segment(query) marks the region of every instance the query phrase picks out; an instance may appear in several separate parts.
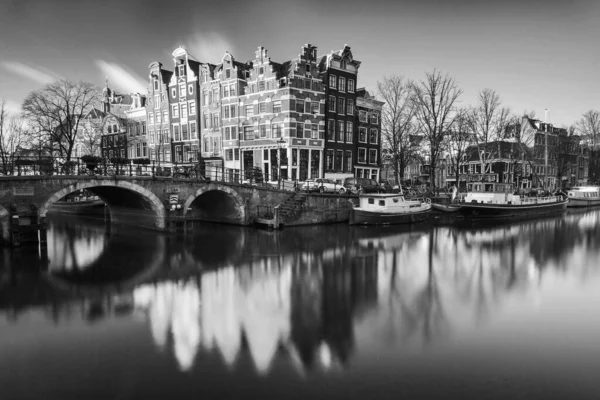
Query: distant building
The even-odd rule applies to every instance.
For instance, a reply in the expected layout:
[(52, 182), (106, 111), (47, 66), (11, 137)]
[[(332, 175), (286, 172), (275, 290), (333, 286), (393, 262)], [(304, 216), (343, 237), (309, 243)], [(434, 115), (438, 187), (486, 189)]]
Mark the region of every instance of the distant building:
[(127, 154), (129, 159), (149, 158), (147, 127), (147, 116), (145, 104), (147, 97), (140, 94), (132, 94), (133, 101), (129, 110), (124, 111), (127, 127), (127, 142), (128, 150)]
[(380, 177), (381, 163), (381, 113), (384, 102), (378, 101), (363, 88), (357, 90), (356, 95), (356, 105), (358, 113), (357, 124), (358, 136), (356, 141), (357, 151), (356, 161), (354, 165), (354, 176), (375, 179), (379, 181)]
[(149, 66), (149, 80), (148, 95), (145, 105), (147, 116), (148, 138), (149, 157), (151, 161), (160, 165), (170, 166), (172, 162), (171, 153), (170, 107), (169, 96), (169, 84), (174, 73), (163, 68), (161, 62), (152, 62)]

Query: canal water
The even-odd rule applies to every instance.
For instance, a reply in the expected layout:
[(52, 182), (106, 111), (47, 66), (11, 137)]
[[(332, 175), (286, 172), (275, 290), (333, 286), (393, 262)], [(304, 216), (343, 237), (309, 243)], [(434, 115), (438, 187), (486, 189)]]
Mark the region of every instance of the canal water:
[(59, 215), (49, 219), (47, 252), (35, 246), (0, 250), (0, 399), (42, 399), (65, 398), (98, 399), (198, 398), (251, 399), (451, 399), (600, 399), (600, 211), (588, 211), (552, 218), (498, 225), (473, 224), (375, 228), (364, 228), (339, 225), (293, 228), (272, 232), (225, 226), (203, 225), (186, 238), (106, 225), (101, 221)]

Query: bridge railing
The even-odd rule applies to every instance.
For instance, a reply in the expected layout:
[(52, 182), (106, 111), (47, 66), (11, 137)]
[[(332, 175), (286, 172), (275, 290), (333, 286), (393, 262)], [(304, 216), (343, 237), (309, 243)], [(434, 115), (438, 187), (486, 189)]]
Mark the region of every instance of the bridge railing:
[(72, 158), (68, 161), (63, 158), (45, 156), (16, 157), (8, 167), (0, 175), (17, 176), (84, 176), (95, 177), (99, 176), (116, 177), (144, 177), (182, 179), (187, 179), (205, 182), (209, 181), (230, 183), (294, 191), (300, 190), (304, 181), (297, 179), (289, 179), (274, 172), (264, 171), (257, 167), (249, 167), (243, 170), (224, 167), (220, 165), (198, 162), (181, 163), (159, 162), (146, 159), (125, 159), (119, 158), (90, 160), (83, 158)]

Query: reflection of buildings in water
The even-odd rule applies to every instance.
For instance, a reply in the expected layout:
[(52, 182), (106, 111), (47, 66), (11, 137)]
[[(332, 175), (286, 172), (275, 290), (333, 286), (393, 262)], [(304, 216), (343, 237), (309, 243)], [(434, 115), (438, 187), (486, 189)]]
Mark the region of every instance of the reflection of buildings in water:
[(49, 227), (47, 236), (49, 265), (50, 271), (69, 270), (82, 270), (91, 264), (100, 257), (107, 245), (107, 239), (105, 235), (105, 228), (84, 225), (73, 227), (69, 227), (57, 225), (53, 222)]
[(201, 340), (200, 325), (200, 293), (198, 283), (192, 280), (187, 282), (179, 282), (174, 291), (171, 324), (171, 329), (173, 340), (174, 354), (181, 370), (186, 371), (192, 367)]
[(352, 322), (357, 311), (366, 312), (368, 306), (377, 301), (376, 253), (365, 257), (355, 256), (350, 259), (340, 251), (337, 258), (316, 266), (304, 264), (308, 255), (266, 257), (239, 268), (230, 267), (204, 273), (199, 281), (189, 280), (184, 284), (168, 282), (141, 286), (135, 290), (135, 302), (138, 309), (146, 310), (155, 343), (160, 348), (166, 346), (171, 332), (173, 351), (182, 371), (191, 369), (199, 346), (208, 351), (219, 350), (226, 365), (231, 366), (235, 363), (242, 348), (243, 336), (247, 344), (247, 355), (252, 358), (257, 372), (262, 375), (267, 374), (275, 356), (287, 354), (288, 360), (301, 369), (317, 366), (327, 369), (347, 362), (354, 345)]

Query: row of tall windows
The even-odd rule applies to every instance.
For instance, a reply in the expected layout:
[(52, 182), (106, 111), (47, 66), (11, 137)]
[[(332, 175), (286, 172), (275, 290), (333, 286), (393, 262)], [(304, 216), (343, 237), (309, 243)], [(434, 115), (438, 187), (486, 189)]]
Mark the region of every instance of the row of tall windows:
[(347, 79), (347, 81), (345, 77), (338, 77), (335, 75), (329, 75), (329, 89), (336, 89), (341, 92), (355, 92), (355, 83), (354, 79)]

